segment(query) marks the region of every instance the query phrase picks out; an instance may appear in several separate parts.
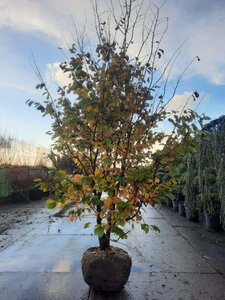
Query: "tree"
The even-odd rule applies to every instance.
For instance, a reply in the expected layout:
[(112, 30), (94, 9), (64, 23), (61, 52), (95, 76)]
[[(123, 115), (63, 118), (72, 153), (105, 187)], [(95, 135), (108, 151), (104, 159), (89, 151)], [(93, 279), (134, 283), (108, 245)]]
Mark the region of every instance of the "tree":
[[(94, 232), (99, 237), (100, 249), (109, 249), (111, 234), (115, 234), (120, 238), (126, 238), (128, 233), (124, 226), (128, 223), (140, 222), (142, 229), (147, 233), (152, 227), (144, 222), (141, 209), (148, 204), (154, 204), (159, 194), (162, 183), (157, 175), (158, 170), (161, 164), (172, 164), (174, 160), (175, 147), (179, 144), (179, 150), (185, 142), (186, 148), (193, 133), (197, 129), (193, 122), (200, 118), (194, 111), (183, 108), (182, 112), (168, 112), (168, 104), (173, 98), (183, 74), (176, 80), (175, 87), (171, 93), (166, 93), (172, 66), (179, 51), (175, 53), (165, 64), (164, 51), (161, 47), (161, 42), (167, 29), (167, 20), (159, 17), (160, 8), (151, 4), (146, 8), (147, 1), (124, 0), (119, 2), (107, 1), (110, 17), (106, 17), (99, 12), (97, 0), (93, 6), (96, 19), (96, 25), (97, 43), (94, 52), (86, 47), (86, 30), (70, 49), (71, 57), (69, 61), (63, 62), (60, 66), (63, 72), (67, 73), (71, 79), (71, 83), (66, 86), (58, 88), (58, 99), (53, 99), (37, 68), (37, 72), (41, 82), (36, 87), (42, 90), (47, 99), (42, 104), (28, 99), (28, 104), (33, 105), (45, 115), (50, 115), (53, 120), (51, 135), (54, 140), (54, 150), (65, 156), (71, 157), (80, 170), (79, 174), (69, 174), (64, 171), (55, 169), (51, 172), (56, 184), (50, 187), (43, 182), (39, 184), (44, 189), (54, 189), (57, 201), (60, 206), (67, 207), (73, 204), (74, 208), (70, 211), (69, 216), (72, 221), (86, 214), (93, 214), (97, 217)], [(166, 120), (173, 124), (173, 128), (169, 134), (158, 129), (158, 125)], [(156, 161), (152, 158), (157, 149), (156, 144), (162, 144), (164, 148)], [(52, 207), (56, 206), (56, 201), (50, 199), (47, 206)], [(116, 8), (118, 4), (121, 16), (117, 17)], [(199, 93), (194, 92), (192, 97), (197, 98)], [(84, 227), (88, 227), (91, 223), (86, 223)]]

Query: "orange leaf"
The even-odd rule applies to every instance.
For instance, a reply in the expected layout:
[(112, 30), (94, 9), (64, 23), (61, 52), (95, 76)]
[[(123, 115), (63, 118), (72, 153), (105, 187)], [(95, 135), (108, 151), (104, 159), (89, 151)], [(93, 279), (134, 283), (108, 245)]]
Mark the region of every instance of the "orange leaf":
[(113, 198), (111, 197), (109, 197), (105, 199), (104, 202), (104, 208), (105, 210), (109, 209), (113, 202)]
[(88, 185), (86, 183), (83, 187), (84, 191), (91, 191), (92, 189), (93, 188)]
[(75, 176), (74, 174), (74, 181), (77, 183), (81, 182), (80, 181), (83, 177), (84, 176), (80, 174), (76, 174)]
[(114, 197), (116, 196), (112, 197), (112, 200), (113, 204), (116, 204), (121, 202), (121, 199), (118, 197)]

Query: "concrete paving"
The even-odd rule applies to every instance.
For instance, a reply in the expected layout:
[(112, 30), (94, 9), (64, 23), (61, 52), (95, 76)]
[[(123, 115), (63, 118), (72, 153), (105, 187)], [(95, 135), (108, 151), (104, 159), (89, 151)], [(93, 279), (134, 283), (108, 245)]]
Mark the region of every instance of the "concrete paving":
[(160, 229), (160, 233), (151, 232), (147, 235), (137, 227), (132, 233), (127, 240), (115, 245), (126, 250), (132, 258), (133, 265), (128, 283), (121, 292), (113, 294), (104, 294), (90, 290), (83, 280), (80, 265), (82, 254), (88, 247), (97, 246), (97, 237), (93, 235), (91, 230), (83, 228), (85, 221), (71, 222), (64, 218), (48, 217), (43, 211), (37, 224), (27, 224), (21, 236), (21, 230), (15, 229), (14, 233), (19, 236), (9, 246), (0, 252), (0, 300), (46, 300), (50, 299), (69, 300), (109, 300), (164, 299), (168, 300), (195, 299), (225, 299), (225, 233), (207, 232), (203, 224), (191, 223), (171, 210), (159, 207), (155, 208), (149, 207), (145, 214), (145, 223), (157, 225)]

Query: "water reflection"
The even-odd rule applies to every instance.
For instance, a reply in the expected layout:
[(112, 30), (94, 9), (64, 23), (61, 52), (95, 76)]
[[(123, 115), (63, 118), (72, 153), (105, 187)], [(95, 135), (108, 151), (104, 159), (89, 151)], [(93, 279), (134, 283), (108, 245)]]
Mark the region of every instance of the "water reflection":
[(145, 271), (143, 268), (133, 265), (131, 269), (131, 272), (138, 273), (146, 272)]

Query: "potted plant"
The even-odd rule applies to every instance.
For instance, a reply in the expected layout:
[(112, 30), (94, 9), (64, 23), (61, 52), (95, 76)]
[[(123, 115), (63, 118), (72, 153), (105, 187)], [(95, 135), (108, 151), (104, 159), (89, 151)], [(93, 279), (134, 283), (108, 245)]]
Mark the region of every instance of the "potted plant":
[(178, 210), (180, 215), (186, 217), (185, 202), (185, 197), (183, 193), (181, 192), (179, 192), (178, 195)]
[[(103, 291), (119, 291), (128, 279), (131, 266), (131, 259), (125, 251), (111, 246), (110, 240), (126, 239), (136, 224), (140, 224), (141, 229), (147, 233), (150, 229), (157, 230), (157, 227), (146, 223), (141, 212), (145, 206), (156, 202), (165, 184), (159, 179), (158, 172), (161, 165), (169, 167), (176, 156), (175, 144), (180, 150), (193, 133), (192, 122), (200, 117), (191, 110), (184, 110), (182, 114), (168, 111), (165, 106), (172, 98), (170, 94), (165, 95), (166, 82), (161, 74), (167, 71), (167, 64), (163, 71), (157, 72), (157, 63), (165, 54), (159, 43), (165, 32), (159, 37), (157, 31), (158, 26), (163, 26), (159, 16), (159, 9), (153, 5), (149, 11), (152, 15), (152, 24), (143, 23), (143, 16), (147, 16), (143, 2), (124, 1), (121, 6), (121, 15), (114, 14), (114, 7), (111, 8), (112, 18), (115, 22), (113, 31), (98, 11), (98, 6), (94, 5), (96, 20), (96, 30), (98, 41), (94, 52), (85, 48), (85, 34), (70, 49), (70, 60), (59, 65), (61, 70), (72, 79), (68, 86), (58, 87), (59, 98), (53, 99), (37, 68), (41, 82), (37, 85), (37, 89), (41, 89), (46, 98), (43, 104), (28, 99), (28, 105), (33, 105), (45, 115), (50, 115), (53, 120), (51, 135), (54, 141), (53, 152), (64, 157), (70, 157), (79, 171), (75, 173), (67, 170), (61, 170), (56, 166), (52, 170), (50, 175), (53, 181), (49, 184), (40, 181), (40, 187), (45, 191), (54, 191), (55, 199), (46, 201), (49, 208), (57, 206), (70, 209), (69, 218), (74, 221), (90, 214), (95, 218), (95, 223), (87, 222), (85, 228), (93, 225), (95, 234), (99, 241), (99, 247), (88, 249), (82, 260), (82, 268), (84, 279), (92, 288)], [(130, 56), (134, 42), (140, 37), (136, 30), (140, 22), (144, 24), (141, 44), (137, 43), (138, 51), (134, 57)], [(174, 126), (170, 134), (157, 130), (157, 125), (166, 120)], [(163, 150), (157, 149), (156, 144), (163, 144)], [(148, 42), (152, 50), (145, 52)], [(159, 154), (157, 159), (153, 159), (156, 152)], [(196, 91), (193, 96), (198, 96)]]
[(201, 209), (200, 201), (199, 188), (199, 183), (197, 157), (198, 153), (194, 153), (188, 158), (187, 163), (187, 171), (185, 177), (184, 193), (185, 197), (185, 206), (186, 218), (191, 221), (196, 222), (200, 221), (199, 220), (199, 213)]
[[(184, 186), (185, 182), (186, 170), (187, 170), (186, 163), (186, 158), (183, 152), (182, 159), (181, 157), (179, 164), (178, 162), (172, 174), (173, 179), (176, 180), (177, 184), (174, 187), (174, 193), (176, 194), (177, 210), (181, 216), (186, 216), (185, 206), (184, 203), (185, 197), (183, 193)], [(191, 152), (189, 149), (188, 152)]]
[(179, 163), (178, 160), (176, 166), (172, 169), (171, 170), (171, 176), (173, 180), (176, 184), (173, 185), (173, 192), (175, 196), (175, 198), (173, 201), (173, 208), (174, 210), (179, 212), (179, 214), (183, 215), (187, 214), (185, 212), (184, 201), (183, 188), (184, 188), (186, 169), (186, 163), (184, 155), (183, 153), (182, 158), (181, 158)]
[(212, 167), (206, 167), (203, 172), (202, 175), (203, 178), (202, 181), (203, 186), (201, 188), (202, 192), (201, 194), (201, 198), (204, 214), (207, 227), (213, 229), (217, 231), (221, 230), (222, 226), (220, 219), (220, 211), (221, 207), (218, 190), (217, 177), (217, 172), (216, 168)]
[[(165, 166), (161, 165), (162, 166), (158, 167), (157, 176), (158, 180), (162, 183), (160, 188), (160, 192), (158, 196), (158, 201), (161, 205), (165, 205), (168, 207), (172, 207), (173, 205), (172, 200), (174, 199), (174, 195), (172, 192), (171, 186), (170, 184), (171, 180), (171, 176), (169, 173), (165, 168)], [(155, 156), (159, 154), (160, 153), (155, 153), (153, 157), (154, 160), (158, 160), (158, 157)]]
[[(179, 214), (186, 216), (185, 207), (184, 203), (185, 197), (183, 192), (186, 180), (187, 166), (187, 155), (189, 156), (192, 152), (196, 151), (196, 141), (189, 136), (188, 143), (183, 141), (182, 145), (175, 143), (172, 148), (173, 152), (173, 159), (167, 157), (166, 164), (161, 166), (158, 172), (158, 176), (160, 180), (164, 183), (164, 188), (161, 187), (161, 189), (159, 197), (159, 201), (162, 203), (166, 202), (168, 207), (173, 207), (173, 211), (179, 211)], [(161, 154), (158, 153), (154, 156)]]
[(221, 230), (222, 226), (220, 215), (221, 215), (221, 192), (223, 184), (223, 175), (221, 171), (221, 165), (223, 165), (223, 146), (222, 148), (223, 135), (219, 137), (219, 132), (220, 122), (224, 119), (219, 118), (209, 123), (205, 126), (201, 136), (199, 154), (199, 184), (202, 208), (204, 212), (207, 227), (216, 230), (216, 231)]
[(218, 161), (217, 181), (218, 187), (218, 193), (220, 204), (220, 220), (223, 230), (225, 230), (225, 142), (224, 138), (225, 132), (225, 116), (221, 116), (220, 118), (216, 120), (217, 124), (216, 129), (217, 127), (216, 136), (217, 145)]
[[(224, 154), (223, 152), (220, 158), (220, 164), (219, 169), (217, 174), (218, 190), (218, 194), (220, 202), (220, 222), (223, 229), (224, 231), (225, 229), (225, 161)], [(223, 131), (221, 132), (224, 132), (225, 124), (223, 124)], [(224, 152), (224, 149), (223, 150)]]

